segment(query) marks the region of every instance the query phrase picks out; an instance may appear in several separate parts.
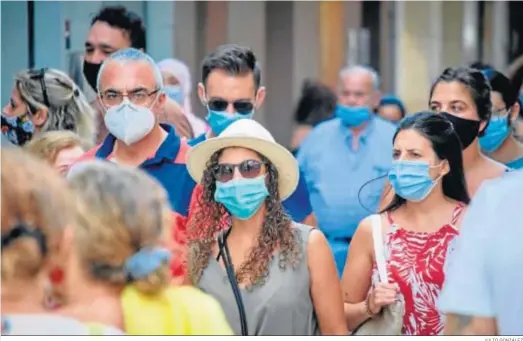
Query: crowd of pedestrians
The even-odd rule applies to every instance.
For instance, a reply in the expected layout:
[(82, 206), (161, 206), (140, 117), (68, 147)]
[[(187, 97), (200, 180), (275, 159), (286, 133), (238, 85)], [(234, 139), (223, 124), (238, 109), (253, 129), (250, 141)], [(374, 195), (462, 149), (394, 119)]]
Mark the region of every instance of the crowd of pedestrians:
[[(450, 66), (442, 71), (427, 93), (419, 93), (427, 102), (426, 110), (412, 113), (397, 96), (382, 94), (379, 73), (367, 66), (348, 66), (340, 70), (338, 87), (335, 91), (313, 79), (305, 80), (295, 114), (297, 126), (290, 146), (283, 146), (255, 119), (269, 93), (264, 85), (260, 64), (251, 48), (232, 44), (220, 46), (205, 57), (201, 64), (201, 78), (196, 82), (183, 62), (174, 58), (156, 61), (146, 53), (146, 30), (140, 18), (123, 7), (105, 7), (94, 18), (86, 38), (82, 80), (74, 79), (62, 71), (48, 68), (20, 70), (14, 77), (10, 99), (2, 111), (1, 135), (2, 335), (509, 335), (523, 335), (523, 248), (517, 245), (523, 240), (523, 144), (518, 128), (523, 124), (520, 85), (489, 65)], [(193, 91), (206, 111), (204, 119), (197, 116), (190, 103)]]

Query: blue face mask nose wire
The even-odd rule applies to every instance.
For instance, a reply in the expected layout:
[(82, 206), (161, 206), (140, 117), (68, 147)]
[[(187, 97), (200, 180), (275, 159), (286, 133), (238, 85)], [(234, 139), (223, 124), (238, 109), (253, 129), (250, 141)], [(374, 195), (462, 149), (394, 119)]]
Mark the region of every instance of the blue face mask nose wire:
[(216, 259), (219, 263), (219, 258), (223, 256), (223, 259), (229, 281), (230, 281), (233, 292), (238, 308), (240, 317), (241, 331), (242, 336), (248, 336), (248, 330), (247, 319), (245, 309), (240, 290), (234, 271), (233, 265), (228, 246), (226, 241), (232, 229), (232, 228), (223, 233), (219, 235), (218, 240), (219, 251), (218, 255)]

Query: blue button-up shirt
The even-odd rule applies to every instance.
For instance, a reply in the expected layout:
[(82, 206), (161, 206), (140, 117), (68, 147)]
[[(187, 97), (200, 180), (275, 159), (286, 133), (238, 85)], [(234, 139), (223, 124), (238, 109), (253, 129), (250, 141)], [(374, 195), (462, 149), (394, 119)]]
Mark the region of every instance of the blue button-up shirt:
[(324, 232), (328, 239), (335, 257), (339, 273), (342, 273), (346, 258), (349, 242), (361, 220), (377, 210), (385, 181), (386, 176), (391, 166), (392, 160), (392, 140), (396, 129), (394, 125), (374, 116), (359, 136), (359, 146), (357, 150), (352, 149), (353, 132), (337, 118), (325, 122), (314, 128), (301, 145), (298, 154), (298, 161), (304, 174), (309, 191), (313, 210), (317, 218), (320, 229)]
[(456, 238), (455, 251), (449, 256), (444, 286), (439, 298), (438, 308), (446, 313), (478, 317), (489, 317), (496, 318), (498, 329), (498, 335), (523, 335), (523, 329), (523, 209), (523, 171), (519, 170), (508, 173), (501, 178), (487, 181), (480, 187), (463, 219), (460, 237)]

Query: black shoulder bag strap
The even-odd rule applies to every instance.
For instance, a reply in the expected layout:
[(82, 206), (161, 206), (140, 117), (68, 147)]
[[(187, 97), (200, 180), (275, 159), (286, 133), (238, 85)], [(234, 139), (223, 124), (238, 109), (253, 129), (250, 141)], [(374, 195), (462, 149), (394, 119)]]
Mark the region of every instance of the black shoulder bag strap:
[(219, 261), (220, 256), (223, 256), (223, 259), (229, 281), (230, 281), (234, 296), (238, 307), (240, 319), (241, 329), (242, 336), (248, 336), (248, 330), (246, 314), (238, 283), (235, 275), (229, 250), (227, 244), (226, 239), (230, 232), (230, 228), (227, 232), (220, 234), (218, 238), (219, 252), (217, 259)]

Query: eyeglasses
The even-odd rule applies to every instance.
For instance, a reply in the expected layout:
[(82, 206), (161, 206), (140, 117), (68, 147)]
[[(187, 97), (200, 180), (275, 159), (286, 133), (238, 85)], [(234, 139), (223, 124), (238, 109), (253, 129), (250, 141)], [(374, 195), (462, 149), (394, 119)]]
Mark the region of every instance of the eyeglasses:
[(219, 164), (215, 167), (214, 172), (216, 179), (221, 182), (228, 182), (234, 178), (234, 172), (237, 167), (242, 177), (245, 178), (251, 179), (259, 176), (261, 172), (262, 162), (255, 160), (246, 160), (238, 164)]
[(207, 104), (209, 108), (214, 111), (225, 111), (231, 103), (236, 112), (242, 115), (247, 115), (251, 114), (254, 109), (254, 105), (252, 101), (244, 99), (231, 102), (224, 99), (218, 98), (211, 98)]
[(42, 68), (40, 69), (32, 69), (29, 71), (30, 79), (35, 80), (39, 80), (43, 96), (44, 104), (48, 107), (50, 107), (50, 103), (48, 98), (47, 89), (45, 83), (45, 74), (48, 69), (49, 68)]
[(100, 93), (100, 97), (103, 103), (107, 106), (113, 106), (121, 104), (123, 101), (124, 97), (127, 97), (131, 103), (138, 105), (145, 105), (149, 104), (150, 97), (158, 93), (160, 89), (149, 91), (145, 89), (137, 89), (139, 90), (132, 91), (126, 94), (116, 91), (112, 90), (108, 90)]

